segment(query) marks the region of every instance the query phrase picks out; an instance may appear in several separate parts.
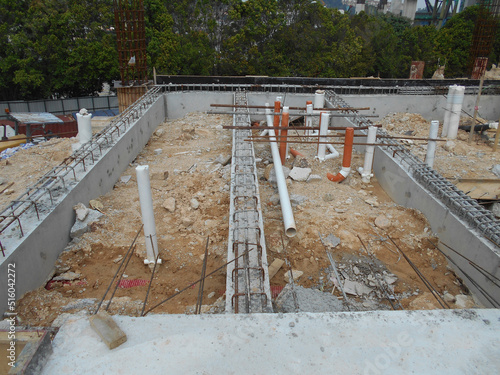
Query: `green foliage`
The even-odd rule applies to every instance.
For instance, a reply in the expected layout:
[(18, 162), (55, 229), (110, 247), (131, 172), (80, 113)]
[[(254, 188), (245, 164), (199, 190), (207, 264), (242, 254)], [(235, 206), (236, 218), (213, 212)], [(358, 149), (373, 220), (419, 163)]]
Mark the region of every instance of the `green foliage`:
[[(320, 1), (302, 0), (144, 0), (148, 65), (151, 71), (154, 66), (159, 74), (211, 75), (255, 75), (328, 77), (379, 76), (383, 78), (408, 78), (411, 61), (426, 61), (424, 76), (431, 77), (438, 64), (446, 64), (445, 77), (466, 76), (474, 26), (478, 15), (478, 7), (469, 7), (451, 19), (438, 31), (432, 26), (412, 26), (408, 19), (388, 14), (382, 15), (361, 13), (353, 16), (341, 14), (335, 9), (324, 7)], [(100, 89), (103, 82), (119, 78), (112, 0), (0, 0), (0, 100), (24, 99), (93, 94)], [(490, 64), (500, 59), (500, 33), (498, 31), (490, 58)]]

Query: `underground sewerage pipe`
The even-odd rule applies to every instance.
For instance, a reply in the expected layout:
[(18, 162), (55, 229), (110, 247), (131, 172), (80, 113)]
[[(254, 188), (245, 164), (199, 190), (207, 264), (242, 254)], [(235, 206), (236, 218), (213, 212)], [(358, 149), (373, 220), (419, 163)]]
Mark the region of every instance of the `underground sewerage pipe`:
[(455, 92), (457, 85), (450, 85), (449, 88), (447, 97), (447, 101), (445, 109), (444, 119), (443, 120), (442, 137), (447, 137), (448, 133), (449, 123), (452, 107), (453, 99), (454, 101)]
[[(313, 113), (313, 106), (312, 101), (307, 101), (306, 104), (306, 113), (308, 114), (305, 118), (305, 126), (311, 128), (313, 127), (313, 117), (311, 116)], [(311, 130), (306, 130), (305, 133), (306, 136), (309, 136), (313, 134), (315, 132)]]
[(314, 100), (314, 109), (319, 109), (324, 108), (325, 100), (325, 91), (323, 90), (316, 90)]
[[(142, 217), (142, 221), (144, 225), (144, 231), (147, 254), (147, 258), (144, 260), (144, 264), (154, 264), (158, 254), (158, 250), (156, 230), (152, 198), (149, 173), (149, 166), (147, 165), (136, 167), (136, 172), (139, 194)], [(161, 264), (161, 259), (158, 259), (158, 263)]]
[(340, 182), (344, 180), (349, 175), (351, 168), (351, 163), (353, 143), (354, 133), (354, 128), (347, 128), (345, 132), (345, 138), (343, 160), (342, 167), (340, 172), (336, 175), (331, 174), (327, 172), (327, 178), (334, 182)]
[(82, 145), (92, 140), (92, 135), (91, 120), (92, 116), (84, 107), (76, 115), (77, 118), (78, 134), (79, 143)]
[[(436, 146), (437, 141), (428, 141), (426, 158), (426, 162), (428, 166), (432, 168), (433, 166), (435, 156)], [(431, 139), (437, 139), (438, 135), (439, 121), (433, 120), (431, 123), (429, 137)]]
[(451, 108), (447, 138), (451, 139), (455, 139), (457, 136), (460, 119), (464, 97), (465, 90), (465, 86), (457, 86), (455, 92)]
[[(336, 149), (332, 145), (327, 143), (328, 139), (325, 137), (328, 135), (329, 119), (329, 113), (325, 112), (321, 112), (320, 121), (320, 135), (318, 147), (317, 157), (321, 162), (328, 159), (333, 158), (340, 156)], [(332, 154), (326, 155), (326, 151), (327, 147)]]
[[(370, 146), (366, 146), (365, 153), (364, 166), (357, 169), (360, 174), (364, 183), (370, 183), (370, 178), (374, 175), (371, 173), (373, 164), (373, 159), (375, 146), (371, 145)], [(377, 127), (373, 126), (369, 126), (368, 130), (367, 141), (368, 144), (374, 144), (376, 140)]]
[(279, 151), (280, 155), (281, 163), (284, 164), (286, 160), (288, 144), (287, 141), (288, 130), (286, 129), (289, 125), (289, 107), (284, 106), (282, 115), (281, 124), (282, 129), (280, 135), (280, 142)]
[(298, 151), (294, 149), (290, 148), (290, 153), (295, 157), (299, 156), (304, 157), (304, 155)]
[[(269, 128), (270, 144), (273, 160), (277, 183), (285, 231), (285, 234), (289, 237), (294, 237), (296, 234), (296, 227), (292, 209), (287, 188), (286, 181), (283, 170), (276, 139), (276, 135), (273, 126), (273, 116), (268, 114), (266, 117)], [(270, 110), (266, 108), (266, 112), (270, 113)]]

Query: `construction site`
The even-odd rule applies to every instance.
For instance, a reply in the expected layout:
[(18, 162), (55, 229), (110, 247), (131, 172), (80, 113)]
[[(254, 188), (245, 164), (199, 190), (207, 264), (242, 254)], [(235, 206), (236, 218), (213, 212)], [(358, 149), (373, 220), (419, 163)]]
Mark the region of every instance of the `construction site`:
[[(77, 115), (78, 137), (38, 139), (30, 148), (16, 147), (0, 155), (0, 271), (5, 287), (0, 291), (1, 333), (0, 347), (8, 354), (0, 359), (2, 374), (58, 374), (143, 373), (208, 374), (317, 373), (328, 370), (350, 374), (486, 374), (499, 372), (500, 286), (500, 150), (500, 80), (484, 78), (486, 67), (479, 58), (480, 79), (338, 79), (316, 78), (156, 76), (148, 80), (143, 40), (131, 42), (120, 26), (121, 14), (116, 12), (121, 79), (117, 86), (120, 114), (101, 118), (82, 108)], [(140, 31), (140, 12), (132, 20)]]

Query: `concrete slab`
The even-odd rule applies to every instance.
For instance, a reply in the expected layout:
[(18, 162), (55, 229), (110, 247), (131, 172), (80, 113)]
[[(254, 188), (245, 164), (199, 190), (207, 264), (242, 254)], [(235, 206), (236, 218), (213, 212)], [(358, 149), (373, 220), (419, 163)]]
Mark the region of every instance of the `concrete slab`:
[(111, 352), (90, 327), (87, 317), (72, 316), (66, 321), (53, 341), (54, 353), (43, 370), (43, 374), (102, 374), (106, 373), (133, 374), (313, 374), (332, 373), (353, 374), (487, 374), (500, 373), (500, 338), (498, 334), (500, 327), (500, 309), (485, 310), (393, 311), (346, 313), (255, 314), (249, 315), (153, 315), (142, 318), (119, 316), (113, 317), (128, 336), (128, 341)]

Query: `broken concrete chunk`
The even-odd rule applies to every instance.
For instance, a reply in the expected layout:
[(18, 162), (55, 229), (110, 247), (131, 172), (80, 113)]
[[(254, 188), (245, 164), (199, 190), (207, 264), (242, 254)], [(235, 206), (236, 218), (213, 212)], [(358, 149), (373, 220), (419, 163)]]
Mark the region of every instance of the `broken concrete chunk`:
[(80, 310), (85, 308), (94, 306), (97, 302), (97, 298), (86, 298), (84, 299), (80, 299), (71, 302), (61, 308), (61, 311), (66, 311), (74, 309), (76, 309)]
[(390, 285), (394, 284), (398, 279), (397, 276), (393, 275), (384, 275), (384, 279), (387, 284)]
[(456, 299), (455, 296), (450, 293), (446, 292), (443, 296), (444, 301), (448, 303), (455, 303)]
[(232, 155), (227, 155), (225, 156), (221, 154), (214, 160), (214, 163), (218, 163), (224, 166), (228, 165), (231, 161), (232, 157)]
[(130, 180), (132, 176), (130, 175), (126, 175), (128, 176), (121, 176), (120, 178), (120, 182), (125, 183), (123, 184), (127, 184)]
[(471, 308), (475, 305), (474, 304), (472, 297), (463, 294), (459, 294), (454, 297), (456, 298), (455, 305), (459, 308), (464, 309)]
[(324, 240), (326, 246), (334, 248), (340, 244), (341, 240), (340, 238), (333, 235), (334, 234), (329, 234)]
[(101, 338), (108, 347), (110, 349), (114, 349), (122, 344), (127, 341), (127, 337), (125, 333), (121, 330), (113, 319), (107, 312), (103, 311), (98, 311), (100, 312), (90, 317), (89, 321), (92, 328)]
[(79, 203), (73, 207), (74, 210), (76, 214), (77, 220), (82, 221), (87, 217), (89, 210), (83, 203)]
[(162, 206), (168, 211), (173, 213), (175, 211), (176, 207), (176, 202), (175, 198), (171, 197), (169, 197), (163, 202)]
[[(298, 270), (292, 270), (293, 280), (293, 281), (297, 281), (303, 274), (305, 272)], [(290, 273), (288, 270), (285, 274), (284, 278), (287, 283), (291, 282), (290, 281)]]
[(319, 175), (314, 174), (310, 174), (306, 181), (308, 183), (319, 181), (321, 181), (321, 176)]
[(82, 274), (69, 271), (61, 274), (53, 278), (54, 281), (72, 281), (80, 278)]
[(156, 155), (158, 155), (162, 154), (163, 150), (160, 148), (156, 149), (154, 151), (155, 156)]
[(362, 296), (361, 295), (369, 294), (373, 290), (367, 286), (363, 283), (358, 282), (349, 280), (350, 279), (346, 279), (344, 282), (344, 291), (346, 294)]
[(297, 181), (307, 181), (308, 178), (312, 171), (310, 168), (306, 168), (294, 167), (290, 172), (289, 177), (294, 180)]
[(191, 208), (195, 210), (198, 209), (200, 204), (199, 201), (194, 198), (192, 200), (191, 198), (190, 204)]
[(496, 176), (500, 178), (500, 164), (497, 164), (493, 166), (491, 172), (492, 170), (492, 173), (496, 175)]
[(303, 203), (307, 200), (307, 197), (301, 195), (295, 194), (291, 194), (289, 198), (292, 205), (299, 205)]
[(375, 220), (374, 222), (376, 226), (382, 229), (386, 229), (390, 227), (391, 223), (389, 219), (384, 215), (379, 215)]
[(94, 210), (88, 210), (88, 214), (83, 221), (76, 219), (75, 223), (71, 229), (70, 233), (70, 237), (73, 239), (81, 236), (87, 232), (91, 230), (91, 225), (99, 220), (103, 215), (101, 212)]
[(100, 211), (100, 210), (104, 209), (104, 206), (100, 201), (96, 200), (90, 200), (89, 202), (89, 206), (91, 209)]
[[(274, 164), (271, 164), (266, 167), (265, 175), (267, 172), (268, 174), (267, 180), (271, 183), (274, 184), (277, 184), (276, 174), (275, 171)], [(290, 169), (284, 166), (281, 168), (283, 169), (284, 177), (286, 178), (288, 177), (290, 173)]]

